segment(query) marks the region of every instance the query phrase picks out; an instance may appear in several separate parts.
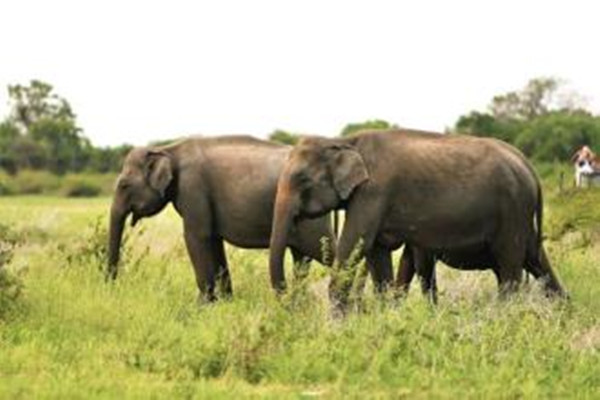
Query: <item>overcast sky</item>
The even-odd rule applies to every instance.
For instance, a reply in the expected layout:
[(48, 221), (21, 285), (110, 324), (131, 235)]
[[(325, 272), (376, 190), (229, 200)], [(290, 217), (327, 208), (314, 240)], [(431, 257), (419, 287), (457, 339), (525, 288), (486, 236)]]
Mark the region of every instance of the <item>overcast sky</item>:
[(8, 114), (6, 85), (40, 79), (53, 84), (57, 93), (70, 101), (86, 134), (95, 145), (142, 144), (152, 140), (195, 133), (212, 134), (247, 133), (264, 137), (277, 128), (299, 132), (328, 135), (337, 134), (346, 123), (381, 118), (408, 127), (440, 131), (454, 124), (458, 116), (472, 109), (484, 110), (493, 95), (521, 88), (531, 77), (550, 76), (566, 79), (570, 87), (585, 96), (592, 111), (600, 112), (600, 3), (595, 1), (466, 1), (348, 1), (307, 0), (197, 1), (36, 1), (20, 0), (0, 2), (0, 117)]

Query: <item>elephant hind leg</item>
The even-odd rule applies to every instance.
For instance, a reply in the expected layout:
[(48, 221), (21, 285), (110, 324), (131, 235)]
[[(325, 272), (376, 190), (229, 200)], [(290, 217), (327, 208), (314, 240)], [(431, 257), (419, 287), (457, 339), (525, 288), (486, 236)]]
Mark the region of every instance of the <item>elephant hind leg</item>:
[(368, 253), (366, 256), (366, 262), (374, 284), (375, 289), (377, 293), (384, 293), (391, 285), (393, 281), (393, 270), (390, 250), (380, 246), (375, 245)]
[(435, 268), (436, 259), (433, 255), (423, 250), (416, 249), (414, 258), (416, 267), (420, 280), (422, 292), (429, 300), (433, 304), (437, 304), (438, 300), (437, 293), (437, 288)]
[(223, 241), (222, 239), (216, 239), (213, 243), (213, 248), (217, 263), (217, 268), (216, 275), (219, 293), (226, 298), (231, 298), (233, 295), (232, 283)]
[(499, 237), (492, 245), (491, 249), (494, 257), (497, 262), (494, 268), (494, 272), (497, 278), (501, 297), (504, 297), (517, 291), (523, 278), (523, 266), (525, 259), (526, 246), (521, 237), (517, 234), (507, 232)]
[(554, 272), (551, 267), (545, 250), (543, 246), (540, 246), (536, 257), (530, 252), (528, 255), (525, 265), (526, 270), (530, 273), (537, 279), (543, 281), (544, 289), (548, 295), (556, 295), (560, 297), (568, 298), (568, 295), (559, 282)]

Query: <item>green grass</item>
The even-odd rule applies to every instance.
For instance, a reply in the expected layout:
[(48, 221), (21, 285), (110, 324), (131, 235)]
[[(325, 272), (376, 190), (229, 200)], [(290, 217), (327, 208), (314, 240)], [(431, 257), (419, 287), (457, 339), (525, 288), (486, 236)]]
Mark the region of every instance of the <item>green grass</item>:
[[(234, 300), (198, 306), (192, 270), (182, 241), (180, 220), (171, 209), (129, 231), (122, 274), (115, 284), (105, 284), (103, 274), (109, 198), (71, 199), (40, 197), (0, 197), (0, 233), (14, 244), (5, 272), (22, 284), (19, 297), (6, 298), (12, 303), (0, 317), (0, 398), (306, 398), (385, 398), (597, 398), (600, 394), (600, 287), (599, 283), (600, 245), (593, 238), (600, 222), (597, 214), (588, 214), (586, 207), (600, 203), (600, 191), (580, 191), (550, 197), (546, 223), (550, 240), (546, 242), (553, 264), (573, 299), (567, 304), (546, 299), (536, 283), (509, 301), (499, 301), (491, 272), (460, 272), (439, 266), (440, 304), (436, 309), (429, 306), (415, 285), (408, 298), (400, 305), (376, 299), (368, 286), (364, 312), (352, 314), (344, 321), (330, 320), (326, 292), (327, 269), (315, 263), (306, 282), (295, 284), (290, 294), (278, 301), (269, 288), (266, 251), (228, 249), (234, 287)], [(571, 232), (578, 232), (589, 239), (573, 240)]]

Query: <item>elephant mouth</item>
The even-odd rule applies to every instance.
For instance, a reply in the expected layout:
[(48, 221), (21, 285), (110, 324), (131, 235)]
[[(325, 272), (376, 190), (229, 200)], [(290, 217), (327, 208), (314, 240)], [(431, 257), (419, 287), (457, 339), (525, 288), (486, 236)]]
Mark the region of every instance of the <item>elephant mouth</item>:
[(131, 227), (134, 227), (142, 217), (142, 216), (135, 212), (133, 212), (132, 215), (131, 223)]
[(161, 207), (147, 206), (137, 207), (132, 208), (131, 213), (132, 214), (131, 225), (132, 227), (136, 225), (140, 219), (147, 217), (151, 217), (157, 214), (161, 211)]

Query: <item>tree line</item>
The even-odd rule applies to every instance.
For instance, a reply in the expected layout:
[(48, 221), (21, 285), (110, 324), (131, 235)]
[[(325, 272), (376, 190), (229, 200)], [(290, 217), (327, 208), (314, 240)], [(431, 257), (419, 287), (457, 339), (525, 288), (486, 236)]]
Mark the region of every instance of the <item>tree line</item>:
[[(0, 124), (0, 168), (11, 175), (23, 170), (45, 170), (60, 175), (70, 172), (87, 172), (102, 173), (119, 171), (124, 156), (133, 146), (96, 147), (84, 136), (83, 131), (77, 124), (76, 115), (68, 101), (55, 93), (52, 85), (38, 80), (33, 80), (27, 85), (8, 85), (10, 112)], [(454, 126), (446, 130), (448, 134), (458, 133), (499, 138), (520, 148), (527, 156), (539, 161), (567, 161), (575, 149), (585, 144), (600, 149), (600, 118), (587, 109), (581, 97), (576, 93), (566, 91), (563, 82), (554, 78), (536, 78), (528, 82), (524, 88), (495, 96), (485, 111), (474, 110), (460, 116)], [(349, 136), (365, 129), (383, 129), (398, 128), (397, 124), (378, 119), (348, 124), (340, 130), (339, 136)], [(295, 144), (301, 135), (285, 130), (276, 130), (269, 135), (270, 140), (281, 143)]]
[[(473, 110), (459, 117), (453, 127), (447, 129), (446, 134), (458, 133), (470, 135), (494, 137), (510, 143), (522, 150), (527, 156), (537, 161), (552, 162), (564, 162), (569, 160), (574, 151), (584, 144), (600, 150), (600, 116), (594, 114), (586, 108), (584, 99), (577, 93), (568, 91), (564, 82), (558, 79), (544, 77), (530, 80), (522, 89), (494, 96), (485, 111)], [(340, 136), (349, 136), (366, 129), (371, 130), (395, 128), (399, 126), (384, 120), (369, 120), (364, 122), (348, 124), (340, 132)], [(279, 130), (272, 133), (269, 139), (294, 145), (301, 135)]]

